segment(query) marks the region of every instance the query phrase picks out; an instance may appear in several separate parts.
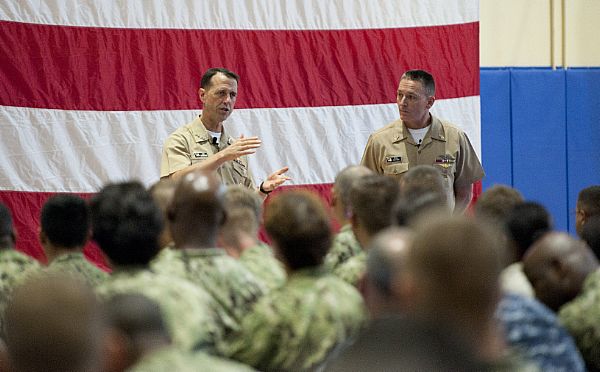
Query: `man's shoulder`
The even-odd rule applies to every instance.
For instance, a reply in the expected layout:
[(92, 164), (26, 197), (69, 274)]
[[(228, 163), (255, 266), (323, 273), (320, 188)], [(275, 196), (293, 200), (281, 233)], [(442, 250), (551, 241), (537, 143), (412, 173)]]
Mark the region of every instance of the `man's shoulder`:
[(397, 134), (403, 133), (403, 129), (402, 120), (398, 119), (394, 121), (375, 131), (371, 134), (371, 138), (373, 139), (386, 138), (393, 134), (399, 133)]

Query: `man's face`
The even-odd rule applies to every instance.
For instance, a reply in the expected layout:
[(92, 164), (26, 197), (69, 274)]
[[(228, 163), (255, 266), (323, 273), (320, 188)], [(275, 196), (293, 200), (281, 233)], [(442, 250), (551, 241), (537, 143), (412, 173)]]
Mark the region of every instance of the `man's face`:
[(421, 82), (405, 79), (401, 79), (397, 91), (397, 103), (401, 120), (410, 128), (414, 127), (416, 129), (420, 128), (422, 123), (428, 120), (429, 109), (431, 108), (435, 99), (433, 96), (428, 96)]
[(576, 207), (575, 214), (575, 225), (577, 233), (580, 237), (583, 230), (583, 227), (585, 223), (585, 213), (583, 209), (578, 202)]
[(211, 84), (206, 88), (200, 88), (199, 94), (200, 98), (203, 103), (203, 116), (219, 122), (226, 120), (234, 109), (237, 96), (237, 84), (236, 80), (221, 73), (216, 73), (211, 79)]

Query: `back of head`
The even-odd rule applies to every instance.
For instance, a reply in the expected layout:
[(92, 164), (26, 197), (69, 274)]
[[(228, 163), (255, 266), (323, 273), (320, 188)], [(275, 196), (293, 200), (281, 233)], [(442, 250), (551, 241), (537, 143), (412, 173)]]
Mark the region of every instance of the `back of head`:
[(399, 185), (397, 181), (390, 177), (375, 174), (373, 175), (365, 176), (355, 181), (351, 187), (350, 198), (352, 213), (358, 224), (368, 232), (371, 236), (391, 225), (393, 221), (392, 211), (399, 194)]
[(426, 71), (422, 70), (408, 70), (402, 75), (400, 80), (405, 80), (417, 81), (421, 83), (429, 96), (435, 96), (435, 84), (434, 79), (432, 75)]
[(49, 275), (31, 280), (15, 290), (13, 297), (6, 310), (6, 343), (11, 363), (15, 370), (28, 372), (41, 371), (72, 371), (93, 371), (100, 370), (100, 356), (103, 339), (104, 322), (92, 289), (71, 277), (54, 275)]
[(410, 226), (414, 221), (419, 219), (423, 214), (433, 214), (450, 215), (451, 212), (447, 205), (447, 199), (445, 195), (441, 195), (437, 193), (430, 192), (414, 197), (401, 196), (394, 206), (393, 212), (394, 222), (399, 226)]
[(401, 195), (409, 199), (416, 198), (426, 194), (434, 194), (444, 200), (444, 204), (447, 204), (443, 176), (439, 169), (430, 165), (419, 165), (409, 169), (402, 177), (400, 183), (401, 188), (400, 189)]
[(172, 245), (173, 241), (168, 221), (167, 212), (174, 196), (177, 184), (177, 180), (170, 178), (162, 178), (150, 187), (149, 192), (162, 213), (164, 222), (163, 230), (159, 237), (159, 246), (162, 248)]
[(223, 194), (225, 189), (213, 173), (204, 171), (194, 171), (182, 177), (176, 189), (168, 214), (171, 230), (175, 244), (179, 248), (189, 246), (208, 245), (214, 247), (218, 229), (224, 220)]
[(551, 232), (538, 239), (527, 252), (523, 260), (524, 272), (534, 288), (536, 297), (547, 306), (556, 311), (565, 303), (571, 300), (580, 293), (585, 279), (589, 274), (598, 268), (598, 262), (593, 253), (585, 243), (572, 237), (565, 233)]
[(333, 189), (339, 200), (346, 209), (349, 209), (350, 201), (350, 191), (353, 183), (361, 177), (373, 174), (373, 170), (361, 165), (350, 165), (340, 171), (336, 176), (334, 182)]
[(478, 218), (486, 218), (496, 223), (504, 224), (508, 216), (513, 208), (524, 201), (522, 194), (517, 190), (511, 187), (504, 185), (495, 185), (482, 193), (477, 200), (475, 207), (475, 213)]
[(287, 191), (274, 196), (268, 205), (265, 212), (265, 227), (274, 244), (278, 256), (291, 271), (320, 265), (328, 251), (331, 243), (331, 231), (329, 218), (321, 200), (312, 193), (303, 191)]
[(162, 215), (148, 191), (138, 182), (126, 182), (106, 185), (90, 202), (94, 239), (112, 263), (120, 266), (147, 265), (159, 250), (158, 238), (163, 228), (163, 220)]
[(506, 218), (506, 230), (516, 249), (517, 260), (521, 260), (528, 248), (540, 237), (552, 229), (552, 223), (550, 214), (544, 206), (535, 202), (524, 202), (515, 206), (508, 214)]
[(40, 221), (42, 232), (52, 245), (68, 249), (82, 249), (86, 242), (88, 237), (90, 226), (90, 221), (87, 203), (81, 198), (77, 196), (69, 194), (59, 194), (53, 196), (46, 201), (41, 211)]
[(9, 209), (2, 203), (0, 203), (0, 249), (11, 248), (15, 245), (15, 237), (12, 217)]
[(377, 313), (386, 312), (394, 312), (400, 309), (401, 301), (396, 291), (396, 283), (399, 279), (405, 267), (409, 247), (412, 242), (413, 235), (411, 231), (405, 228), (391, 227), (377, 234), (370, 244), (368, 251), (367, 265), (365, 279), (365, 299), (368, 307), (373, 316), (377, 316), (384, 315)]
[(450, 322), (473, 322), (469, 325), (461, 324), (458, 328), (465, 326), (469, 328), (483, 326), (491, 318), (498, 299), (499, 289), (499, 276), (504, 248), (497, 237), (498, 233), (478, 221), (462, 216), (430, 216), (422, 219), (416, 224), (413, 244), (409, 251), (407, 261), (407, 269), (417, 286), (415, 308), (417, 312), (436, 319), (444, 319)]
[[(140, 294), (129, 293), (127, 294), (117, 294), (106, 301), (103, 306), (109, 325), (121, 337), (112, 339), (113, 345), (112, 349), (114, 354), (108, 362), (126, 368), (138, 361), (144, 355), (152, 351), (156, 348), (163, 347), (171, 343), (171, 339), (163, 318), (160, 306), (155, 302)], [(120, 369), (113, 366), (113, 369)]]

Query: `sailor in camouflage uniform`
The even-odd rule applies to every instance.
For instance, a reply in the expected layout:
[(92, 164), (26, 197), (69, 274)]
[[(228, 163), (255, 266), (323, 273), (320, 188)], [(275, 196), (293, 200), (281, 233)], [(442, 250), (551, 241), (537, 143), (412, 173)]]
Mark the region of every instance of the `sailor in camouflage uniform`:
[(285, 282), (286, 274), (283, 265), (274, 256), (271, 248), (258, 240), (258, 232), (262, 216), (262, 206), (263, 200), (254, 192), (239, 185), (228, 185), (224, 195), (224, 208), (226, 212), (226, 219), (224, 224), (220, 227), (217, 244), (225, 249), (229, 255), (239, 260), (248, 270), (265, 284), (268, 290), (281, 287)]
[(40, 242), (43, 247), (49, 262), (48, 266), (41, 271), (47, 273), (66, 273), (78, 277), (94, 287), (101, 283), (107, 278), (108, 274), (89, 262), (84, 256), (83, 250), (89, 235), (90, 227), (88, 206), (84, 200), (78, 196), (67, 194), (58, 194), (47, 200), (42, 209), (40, 219), (41, 230), (40, 235)]
[[(352, 229), (361, 247), (365, 250), (374, 236), (379, 232), (392, 224), (392, 218), (393, 208), (399, 193), (399, 183), (391, 177), (373, 174), (364, 176), (353, 182), (350, 192), (351, 217)], [(334, 269), (334, 274), (351, 284), (356, 286), (366, 270), (366, 253), (363, 251), (345, 262)]]
[(149, 194), (142, 185), (136, 182), (107, 185), (92, 201), (91, 207), (94, 237), (114, 267), (113, 273), (109, 279), (96, 288), (98, 294), (105, 299), (120, 293), (140, 293), (158, 302), (164, 314), (168, 328), (176, 345), (188, 349), (201, 345), (209, 347), (215, 344), (220, 335), (221, 323), (215, 312), (215, 304), (206, 292), (183, 279), (161, 275), (146, 269), (149, 263), (159, 250), (158, 236), (162, 230), (162, 215)]
[(236, 260), (229, 256), (224, 249), (216, 248), (216, 240), (219, 226), (223, 221), (225, 214), (222, 201), (224, 188), (213, 174), (205, 171), (194, 171), (184, 176), (177, 187), (168, 215), (172, 234), (176, 249), (160, 255), (152, 264), (152, 268), (155, 272), (174, 277), (182, 277), (205, 289), (217, 301), (221, 317), (233, 320), (232, 328), (227, 331), (237, 328), (237, 324), (250, 310), (253, 305), (266, 291), (266, 286)]
[(331, 248), (325, 258), (324, 263), (327, 268), (332, 271), (352, 257), (360, 253), (362, 249), (353, 233), (350, 218), (352, 211), (350, 204), (350, 190), (354, 181), (366, 175), (373, 174), (371, 170), (366, 167), (359, 165), (352, 165), (345, 168), (337, 174), (332, 190), (332, 209), (335, 217), (342, 227), (338, 233), (334, 238)]
[(17, 283), (19, 278), (25, 271), (32, 270), (39, 267), (38, 263), (32, 258), (14, 249), (16, 241), (16, 237), (10, 212), (4, 204), (0, 203), (0, 334), (2, 333), (3, 325), (4, 312), (11, 294), (12, 290)]
[(292, 191), (280, 194), (272, 200), (267, 209), (265, 226), (274, 243), (274, 247), (286, 266), (289, 274), (286, 284), (268, 294), (258, 302), (252, 313), (243, 320), (241, 332), (229, 337), (220, 349), (225, 355), (261, 370), (305, 371), (319, 368), (333, 355), (351, 342), (363, 325), (365, 318), (365, 311), (362, 299), (356, 289), (329, 273), (322, 265), (323, 259), (332, 242), (328, 216), (317, 197), (306, 192)]

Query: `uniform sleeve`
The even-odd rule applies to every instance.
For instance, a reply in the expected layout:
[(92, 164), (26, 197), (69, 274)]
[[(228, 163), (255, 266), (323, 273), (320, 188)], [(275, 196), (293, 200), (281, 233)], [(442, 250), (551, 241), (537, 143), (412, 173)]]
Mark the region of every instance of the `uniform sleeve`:
[(370, 169), (377, 173), (382, 173), (379, 166), (380, 160), (377, 156), (375, 147), (372, 134), (368, 140), (364, 151), (362, 157), (361, 161), (361, 165), (365, 166)]
[(191, 153), (189, 145), (184, 136), (177, 132), (175, 132), (168, 137), (164, 144), (161, 161), (160, 174), (161, 178), (166, 177), (177, 171), (181, 170), (191, 165)]
[(454, 183), (455, 187), (466, 187), (477, 181), (481, 180), (485, 174), (479, 159), (468, 138), (464, 132), (459, 133), (459, 149), (460, 147), (459, 155), (457, 160), (455, 178)]

